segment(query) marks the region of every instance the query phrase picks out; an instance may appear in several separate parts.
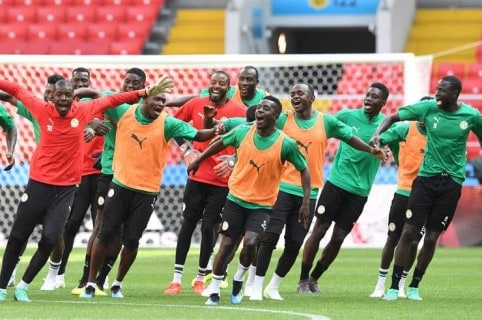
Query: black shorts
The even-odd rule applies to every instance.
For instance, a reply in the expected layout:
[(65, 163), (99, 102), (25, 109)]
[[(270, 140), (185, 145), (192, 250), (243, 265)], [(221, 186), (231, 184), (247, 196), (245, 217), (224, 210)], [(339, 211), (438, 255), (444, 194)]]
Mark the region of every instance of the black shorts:
[(407, 209), (408, 201), (409, 197), (396, 193), (395, 193), (392, 201), (389, 213), (388, 220), (388, 235), (394, 238), (399, 239), (401, 235), (404, 223), (405, 223), (405, 214)]
[(216, 223), (221, 223), (221, 216), (228, 192), (228, 187), (221, 187), (188, 179), (184, 190), (183, 201), (183, 215), (185, 219), (188, 218), (198, 221), (201, 219), (211, 222)]
[(412, 185), (412, 191), (408, 203), (406, 215), (406, 223), (417, 226), (421, 228), (425, 225), (426, 229), (432, 231), (441, 232), (449, 226), (455, 212), (461, 193), (462, 186), (454, 181), (448, 174), (441, 174), (440, 175), (429, 177), (424, 177), (418, 176), (414, 181)]
[(246, 231), (250, 231), (256, 233), (261, 237), (267, 226), (271, 209), (248, 209), (241, 206), (228, 199), (225, 204), (222, 216), (222, 224), (220, 233), (224, 234), (232, 239), (236, 239)]
[(113, 183), (112, 182), (107, 193), (107, 197), (103, 212), (103, 218), (98, 237), (102, 240), (107, 241), (109, 237), (116, 233), (122, 225), (122, 242), (125, 246), (127, 243), (138, 242), (148, 224), (150, 217), (153, 212), (154, 205), (157, 199), (157, 195), (150, 195), (130, 190)]
[(323, 222), (329, 222), (334, 221), (336, 225), (347, 232), (350, 232), (361, 214), (368, 197), (357, 195), (342, 189), (336, 186), (329, 181), (327, 181), (320, 194), (317, 202), (315, 216)]
[(75, 185), (69, 186), (56, 186), (39, 182), (29, 179), (26, 189), (22, 195), (20, 201), (10, 235), (12, 237), (27, 240), (37, 224), (42, 224), (42, 238), (50, 242), (56, 243), (62, 232), (70, 212), (74, 197), (77, 188)]
[(80, 184), (77, 190), (74, 200), (69, 218), (69, 221), (80, 223), (84, 219), (87, 212), (90, 206), (91, 210), (92, 220), (95, 221), (95, 218), (97, 206), (97, 194), (98, 180), (99, 174), (92, 174), (83, 176)]
[(104, 174), (100, 174), (97, 181), (98, 181), (97, 192), (97, 208), (101, 210), (104, 208), (105, 201), (106, 199), (110, 184), (113, 178), (113, 175)]
[[(299, 220), (299, 209), (302, 205), (303, 199), (302, 197), (294, 195), (281, 191), (279, 191), (276, 202), (272, 210), (266, 232), (268, 232), (280, 235), (286, 224), (285, 238), (289, 238), (295, 241), (303, 241), (309, 229), (305, 229), (302, 221)], [(309, 221), (309, 226), (314, 216), (315, 207), (316, 203), (316, 199), (310, 200)]]

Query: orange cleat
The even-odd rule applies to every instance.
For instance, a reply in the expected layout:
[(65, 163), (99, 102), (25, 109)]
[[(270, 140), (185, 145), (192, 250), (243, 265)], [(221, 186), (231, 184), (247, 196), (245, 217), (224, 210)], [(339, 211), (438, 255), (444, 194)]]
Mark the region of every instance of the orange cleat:
[(170, 283), (168, 287), (164, 292), (164, 294), (169, 295), (176, 295), (181, 294), (181, 285), (180, 283), (176, 283), (172, 282), (174, 283)]
[(196, 282), (195, 280), (193, 287), (193, 291), (195, 294), (199, 294), (199, 295), (204, 291), (205, 287), (205, 283), (203, 281), (197, 280)]

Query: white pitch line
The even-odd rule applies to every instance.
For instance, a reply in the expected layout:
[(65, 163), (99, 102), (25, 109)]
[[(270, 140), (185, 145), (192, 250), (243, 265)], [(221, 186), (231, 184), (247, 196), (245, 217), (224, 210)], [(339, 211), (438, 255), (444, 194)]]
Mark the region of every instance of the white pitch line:
[(136, 306), (161, 307), (188, 308), (197, 308), (203, 307), (213, 309), (231, 310), (240, 311), (248, 311), (264, 313), (279, 314), (295, 316), (306, 318), (312, 320), (331, 320), (330, 318), (325, 316), (299, 312), (282, 310), (266, 309), (248, 308), (240, 307), (218, 306), (201, 306), (197, 305), (167, 304), (155, 304), (137, 303), (115, 302), (110, 302), (90, 301), (92, 300), (84, 301), (73, 301), (51, 300), (35, 300), (35, 302), (40, 302), (74, 304), (94, 304), (113, 305)]

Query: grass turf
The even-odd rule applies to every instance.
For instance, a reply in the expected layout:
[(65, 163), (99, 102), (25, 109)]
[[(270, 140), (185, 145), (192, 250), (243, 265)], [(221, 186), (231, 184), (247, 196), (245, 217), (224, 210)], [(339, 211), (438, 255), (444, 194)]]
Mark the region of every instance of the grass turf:
[[(47, 273), (47, 265), (29, 287), (29, 296), (33, 303), (19, 303), (13, 301), (13, 289), (9, 287), (7, 301), (0, 303), (0, 318), (5, 319), (207, 319), (237, 319), (250, 320), (275, 319), (331, 319), (335, 320), (354, 319), (482, 319), (481, 289), (482, 275), (482, 247), (455, 249), (439, 248), (420, 286), (420, 291), (424, 301), (409, 301), (405, 298), (390, 302), (368, 297), (376, 282), (381, 249), (342, 249), (337, 259), (319, 281), (321, 294), (298, 295), (296, 289), (300, 267), (300, 258), (282, 283), (280, 291), (285, 301), (251, 301), (247, 298), (239, 305), (231, 305), (229, 299), (230, 289), (223, 289), (219, 306), (204, 306), (206, 298), (192, 294), (191, 282), (197, 271), (198, 250), (193, 249), (188, 257), (182, 285), (183, 293), (179, 296), (167, 296), (162, 293), (172, 278), (174, 259), (174, 249), (161, 249), (141, 248), (137, 259), (124, 281), (124, 299), (114, 299), (110, 297), (96, 297), (91, 300), (84, 300), (70, 294), (70, 290), (76, 286), (82, 269), (84, 249), (74, 249), (70, 259), (66, 274), (67, 287), (50, 292), (40, 291), (42, 279)], [(17, 282), (34, 250), (30, 247), (23, 257)], [(266, 286), (276, 263), (274, 259), (265, 280)], [(234, 273), (237, 263), (233, 263), (230, 268), (230, 276)], [(280, 250), (275, 250), (274, 258), (278, 258)], [(114, 271), (109, 278), (114, 279)], [(410, 274), (407, 284), (412, 279)]]

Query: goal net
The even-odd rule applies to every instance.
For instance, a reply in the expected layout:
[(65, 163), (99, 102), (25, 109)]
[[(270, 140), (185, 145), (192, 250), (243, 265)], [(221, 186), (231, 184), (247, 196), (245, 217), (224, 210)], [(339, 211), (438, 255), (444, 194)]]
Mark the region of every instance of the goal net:
[[(382, 111), (386, 114), (391, 114), (401, 105), (415, 101), (429, 92), (432, 58), (428, 56), (418, 57), (411, 54), (341, 54), (337, 55), (251, 55), (125, 56), (56, 56), (0, 55), (0, 78), (19, 83), (41, 98), (48, 76), (55, 73), (70, 79), (72, 68), (85, 67), (91, 71), (92, 87), (101, 90), (120, 90), (126, 70), (133, 67), (144, 68), (148, 78), (147, 83), (152, 83), (164, 73), (176, 80), (173, 95), (198, 94), (200, 89), (208, 86), (211, 72), (218, 69), (227, 71), (235, 85), (240, 67), (252, 65), (259, 69), (259, 86), (281, 99), (286, 109), (290, 107), (289, 95), (291, 87), (296, 83), (302, 82), (311, 84), (317, 92), (315, 108), (326, 113), (335, 113), (343, 108), (359, 108), (362, 104), (365, 91), (372, 82), (379, 81), (387, 85), (390, 91), (390, 99)], [(177, 147), (173, 147), (165, 172), (159, 199), (148, 227), (141, 241), (141, 245), (164, 246), (174, 246), (182, 220), (182, 192), (187, 177), (184, 163)], [(16, 153), (16, 164), (10, 172), (1, 172), (0, 187), (0, 244), (7, 239), (21, 194), (27, 183), (30, 160), (35, 147), (31, 123), (17, 115), (13, 106), (3, 103), (14, 117), (19, 132)], [(377, 184), (395, 184), (396, 170), (388, 164), (377, 177)], [(76, 241), (77, 245), (85, 244), (92, 228), (89, 212)], [(326, 169), (328, 171), (338, 143), (332, 140), (326, 154)], [(6, 142), (3, 136), (0, 144), (2, 157), (0, 164), (5, 165)], [(31, 237), (32, 242), (39, 240), (39, 226)], [(200, 243), (200, 234), (197, 229), (192, 242)], [(369, 226), (360, 225), (360, 230), (374, 227), (371, 221)], [(385, 228), (385, 221), (375, 228)]]

